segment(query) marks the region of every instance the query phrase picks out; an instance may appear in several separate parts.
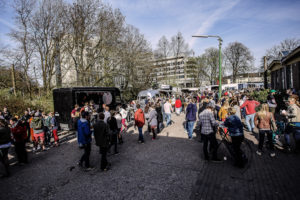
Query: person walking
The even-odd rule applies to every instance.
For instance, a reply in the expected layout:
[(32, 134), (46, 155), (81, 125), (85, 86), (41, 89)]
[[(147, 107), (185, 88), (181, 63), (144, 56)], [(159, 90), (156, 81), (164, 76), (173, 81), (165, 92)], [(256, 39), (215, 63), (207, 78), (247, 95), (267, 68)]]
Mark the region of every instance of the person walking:
[[(299, 134), (300, 135), (299, 127), (297, 127), (297, 123), (298, 125), (300, 121), (300, 109), (296, 103), (296, 101), (295, 97), (292, 96), (288, 98), (288, 102), (289, 106), (288, 106), (287, 110), (283, 110), (282, 113), (287, 119), (288, 123), (284, 134), (286, 143), (287, 143), (287, 147), (288, 151), (291, 151), (290, 145), (291, 147), (290, 138), (290, 134), (293, 134), (295, 138), (296, 134), (298, 138)], [(296, 141), (296, 146), (298, 142), (299, 141)], [(299, 148), (299, 143), (298, 146), (297, 148)]]
[(122, 131), (121, 133), (122, 123), (122, 117), (120, 113), (119, 114), (119, 109), (118, 106), (116, 110), (115, 117), (117, 122), (118, 130), (118, 138), (119, 144), (123, 144)]
[(137, 104), (137, 111), (135, 113), (134, 118), (135, 122), (135, 126), (137, 126), (138, 127), (139, 135), (138, 141), (141, 143), (144, 143), (143, 130), (142, 130), (145, 123), (145, 118), (143, 110), (141, 109), (139, 104)]
[(121, 131), (123, 131), (123, 129), (125, 133), (127, 130), (126, 120), (128, 112), (126, 111), (125, 106), (124, 104), (121, 108), (120, 106), (120, 113), (122, 117), (122, 123), (123, 127), (122, 125)]
[(275, 157), (274, 146), (272, 138), (272, 135), (271, 126), (273, 126), (273, 129), (276, 130), (276, 125), (273, 113), (269, 112), (269, 108), (268, 104), (264, 103), (265, 104), (262, 104), (260, 111), (257, 113), (256, 114), (254, 119), (255, 123), (255, 124), (259, 130), (259, 141), (258, 150), (255, 152), (259, 155), (262, 155), (265, 135), (267, 134), (268, 141), (269, 147), (271, 151), (270, 155), (271, 157)]
[(274, 96), (276, 92), (276, 90), (270, 90), (270, 93), (267, 97), (267, 101), (269, 108), (270, 112), (273, 113), (274, 116), (276, 110), (277, 104)]
[(0, 119), (0, 160), (3, 165), (4, 165), (5, 173), (0, 177), (9, 177), (10, 175), (9, 166), (8, 151), (11, 145), (11, 132), (5, 119)]
[(118, 141), (118, 136), (119, 130), (116, 118), (115, 117), (116, 113), (115, 111), (111, 111), (110, 113), (110, 117), (107, 119), (107, 123), (109, 126), (111, 135), (110, 136), (110, 144), (108, 149), (110, 152), (110, 149), (113, 145), (114, 147), (114, 155), (117, 155), (118, 153), (117, 143)]
[[(249, 132), (254, 132), (254, 126), (255, 128), (254, 122), (254, 118), (256, 113), (255, 108), (260, 105), (260, 103), (256, 101), (251, 97), (253, 96), (249, 96), (247, 100), (240, 106), (241, 109), (245, 107), (246, 114), (245, 121), (246, 124)], [(251, 125), (250, 123), (251, 120)]]
[(157, 128), (157, 133), (160, 133), (163, 127), (163, 117), (162, 110), (160, 102), (160, 99), (156, 104), (155, 111), (156, 109), (157, 115), (157, 123), (158, 121)]
[(111, 113), (109, 111), (109, 106), (105, 106), (105, 110), (104, 114), (105, 118), (104, 117), (104, 122), (107, 123), (107, 120), (111, 117)]
[[(220, 118), (222, 122), (224, 122), (228, 115), (228, 110), (230, 106), (229, 107), (229, 102), (226, 100), (221, 107), (218, 114), (219, 118), (219, 120)], [(224, 131), (226, 135), (227, 133), (227, 128), (224, 128)]]
[(22, 165), (28, 163), (27, 151), (26, 151), (25, 147), (27, 136), (26, 125), (21, 123), (21, 121), (19, 121), (15, 118), (13, 118), (10, 120), (11, 128), (11, 132), (13, 136), (15, 148), (16, 156), (17, 154), (18, 164)]
[(203, 112), (200, 113), (199, 118), (199, 122), (201, 137), (203, 140), (203, 145), (204, 159), (208, 161), (209, 160), (208, 147), (208, 142), (210, 143), (212, 151), (212, 161), (218, 162), (220, 161), (217, 157), (217, 146), (216, 133), (216, 129), (218, 126), (218, 124), (215, 119), (212, 110), (213, 110), (213, 106), (210, 104), (208, 104)]
[(50, 116), (45, 114), (45, 112), (42, 112), (42, 113), (43, 129), (45, 137), (45, 144), (46, 146), (50, 145), (51, 135), (50, 128), (51, 130), (51, 118)]
[(172, 125), (171, 124), (171, 114), (173, 111), (172, 105), (170, 104), (169, 99), (167, 99), (165, 104), (164, 105), (164, 112), (167, 118), (166, 126)]
[(225, 119), (224, 124), (224, 126), (228, 128), (228, 131), (231, 138), (233, 150), (234, 152), (235, 166), (242, 168), (243, 168), (246, 163), (247, 160), (244, 156), (243, 158), (243, 153), (240, 147), (241, 147), (241, 143), (242, 143), (244, 139), (243, 126), (243, 125), (240, 119), (236, 114), (236, 109), (231, 107), (228, 110), (229, 116)]
[(99, 121), (96, 122), (94, 126), (94, 135), (96, 143), (96, 144), (99, 148), (99, 151), (101, 155), (101, 165), (100, 167), (102, 171), (106, 171), (109, 169), (109, 165), (107, 159), (107, 153), (109, 146), (109, 136), (110, 132), (109, 125), (104, 122), (105, 115), (102, 113), (100, 113), (99, 116)]
[(149, 113), (149, 117), (148, 124), (150, 125), (151, 129), (153, 135), (152, 140), (155, 140), (156, 138), (156, 130), (155, 130), (157, 127), (157, 113), (155, 109), (155, 105), (153, 102), (150, 107)]
[(192, 139), (193, 132), (194, 128), (194, 126), (197, 116), (196, 118), (197, 112), (196, 99), (189, 99), (189, 103), (186, 109), (186, 120), (187, 126), (186, 126), (188, 134), (188, 138), (191, 139)]
[(177, 116), (179, 116), (181, 112), (182, 104), (182, 103), (179, 97), (178, 96), (175, 102), (175, 111)]
[(29, 142), (30, 140), (30, 128), (29, 121), (31, 116), (30, 115), (28, 111), (26, 110), (25, 109), (24, 114), (21, 118), (22, 123), (25, 125), (27, 133), (27, 137), (26, 141)]
[(78, 120), (78, 137), (79, 143), (81, 143), (82, 144), (84, 149), (84, 153), (78, 163), (78, 164), (81, 168), (83, 165), (83, 161), (85, 164), (85, 170), (88, 171), (92, 170), (94, 168), (91, 168), (89, 159), (91, 150), (91, 146), (92, 136), (90, 129), (90, 124), (88, 120), (87, 121), (88, 114), (89, 116), (88, 112), (82, 111), (80, 120)]
[(54, 140), (54, 146), (57, 146), (55, 147), (59, 146), (59, 142), (58, 131), (57, 133), (58, 129), (58, 124), (53, 112), (51, 112), (49, 113), (50, 121), (50, 130), (52, 133)]

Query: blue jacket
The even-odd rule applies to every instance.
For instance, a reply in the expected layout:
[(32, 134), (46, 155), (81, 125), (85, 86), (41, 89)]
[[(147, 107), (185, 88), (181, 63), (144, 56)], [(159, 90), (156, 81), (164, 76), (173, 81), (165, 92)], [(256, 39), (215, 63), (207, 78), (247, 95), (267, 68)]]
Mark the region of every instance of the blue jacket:
[(86, 144), (91, 143), (92, 140), (91, 135), (90, 127), (89, 123), (86, 119), (80, 118), (82, 119), (78, 120), (78, 143), (81, 144)]
[(188, 105), (186, 109), (186, 120), (189, 121), (196, 121), (197, 109), (197, 108), (196, 104), (191, 103), (189, 104)]
[(227, 117), (224, 123), (224, 126), (228, 127), (228, 130), (230, 134), (230, 136), (242, 136), (243, 134), (243, 125), (241, 121), (238, 116), (234, 115), (230, 115), (232, 116)]

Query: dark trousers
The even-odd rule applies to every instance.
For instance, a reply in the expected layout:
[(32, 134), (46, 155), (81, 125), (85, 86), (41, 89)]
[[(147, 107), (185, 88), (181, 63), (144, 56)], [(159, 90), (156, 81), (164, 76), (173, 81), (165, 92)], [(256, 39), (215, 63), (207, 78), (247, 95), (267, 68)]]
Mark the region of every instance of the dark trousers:
[(45, 137), (45, 143), (46, 145), (50, 144), (51, 135), (48, 127), (46, 126), (44, 126), (43, 129)]
[(244, 138), (244, 136), (231, 136), (232, 142), (233, 152), (234, 150), (235, 164), (238, 166), (243, 166), (243, 153), (240, 147), (241, 147), (241, 143), (243, 142)]
[(8, 152), (9, 148), (1, 148), (0, 151), (0, 160), (3, 164), (5, 168), (5, 172), (6, 174), (4, 175), (9, 175), (9, 165)]
[(153, 135), (153, 139), (156, 139), (156, 129), (155, 131), (156, 127), (151, 127), (151, 128)]
[(107, 167), (108, 162), (107, 161), (107, 147), (100, 147), (101, 161), (101, 167), (100, 165), (102, 171), (103, 170)]
[(115, 153), (119, 152), (117, 150), (117, 142), (118, 138), (117, 133), (115, 133), (111, 135), (111, 141), (109, 149), (113, 146), (114, 146), (114, 153)]
[(80, 161), (81, 165), (84, 161), (85, 162), (85, 166), (86, 168), (90, 167), (89, 159), (91, 150), (91, 143), (87, 143), (89, 144), (85, 144), (83, 145), (84, 151), (84, 153), (81, 158)]
[(23, 142), (16, 142), (15, 145), (15, 150), (19, 163), (27, 163), (28, 161), (27, 156), (27, 152), (25, 148), (25, 141)]
[(270, 149), (271, 150), (273, 151), (274, 149), (274, 145), (272, 139), (272, 131), (270, 130), (259, 130), (259, 142), (258, 149), (261, 150), (262, 150), (264, 142), (265, 134), (267, 134), (268, 141)]
[(212, 150), (213, 158), (213, 159), (217, 159), (217, 142), (216, 138), (215, 133), (211, 133), (207, 135), (203, 134), (201, 134), (201, 137), (203, 141), (203, 150), (206, 161), (207, 160), (209, 159), (208, 150), (208, 142), (210, 142), (210, 146)]

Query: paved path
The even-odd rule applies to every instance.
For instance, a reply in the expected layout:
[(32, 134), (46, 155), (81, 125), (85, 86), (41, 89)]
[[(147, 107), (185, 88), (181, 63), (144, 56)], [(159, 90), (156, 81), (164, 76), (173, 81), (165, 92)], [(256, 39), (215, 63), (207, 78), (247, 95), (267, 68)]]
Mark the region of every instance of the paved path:
[[(256, 147), (252, 144), (253, 155), (249, 165), (246, 169), (241, 170), (233, 167), (230, 158), (222, 163), (218, 164), (204, 162), (202, 158), (202, 144), (195, 140), (188, 140), (182, 125), (183, 115), (179, 117), (173, 115), (174, 124), (167, 128), (159, 135), (159, 139), (151, 142), (151, 136), (146, 134), (146, 144), (137, 144), (137, 130), (130, 128), (124, 138), (124, 144), (120, 146), (120, 154), (115, 156), (108, 156), (109, 160), (112, 164), (112, 170), (105, 172), (99, 171), (100, 159), (97, 148), (93, 143), (91, 157), (91, 164), (97, 167), (94, 171), (84, 172), (75, 165), (83, 151), (77, 148), (76, 141), (71, 141), (58, 147), (39, 154), (30, 154), (30, 164), (21, 167), (12, 165), (13, 176), (7, 179), (0, 179), (0, 199), (133, 199), (183, 199), (299, 199), (298, 189), (300, 181), (300, 160), (298, 155), (278, 153), (276, 158), (271, 158), (266, 154), (259, 158), (254, 152)], [(220, 158), (228, 154), (222, 146), (220, 152)], [(255, 136), (247, 135), (254, 142)]]

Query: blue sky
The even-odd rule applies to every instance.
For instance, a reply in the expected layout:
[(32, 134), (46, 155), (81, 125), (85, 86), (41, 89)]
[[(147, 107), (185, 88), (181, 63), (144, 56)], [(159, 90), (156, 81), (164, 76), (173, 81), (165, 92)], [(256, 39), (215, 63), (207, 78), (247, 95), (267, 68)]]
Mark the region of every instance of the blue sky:
[[(194, 51), (196, 56), (203, 53), (206, 48), (218, 46), (218, 41), (213, 38), (203, 39), (190, 37), (193, 35), (202, 34), (220, 35), (224, 42), (222, 47), (226, 47), (228, 43), (236, 41), (240, 42), (247, 46), (251, 51), (255, 58), (255, 65), (258, 66), (261, 58), (267, 49), (279, 43), (286, 38), (300, 38), (300, 1), (294, 0), (212, 0), (113, 0), (104, 0), (104, 2), (111, 4), (113, 8), (119, 8), (126, 17), (126, 22), (135, 26), (143, 33), (154, 49), (158, 41), (164, 34), (169, 39), (179, 31), (183, 34), (185, 40)], [(13, 27), (12, 12), (8, 7), (0, 15), (0, 41), (2, 44), (13, 44), (6, 35), (11, 27)]]

